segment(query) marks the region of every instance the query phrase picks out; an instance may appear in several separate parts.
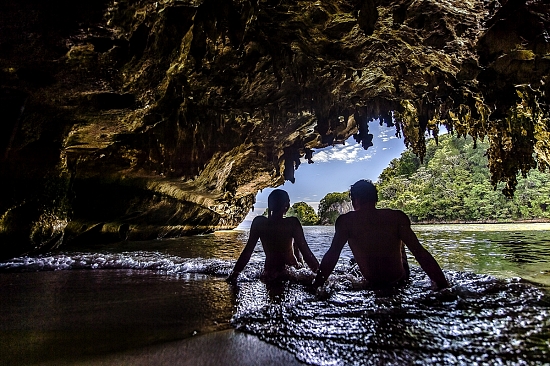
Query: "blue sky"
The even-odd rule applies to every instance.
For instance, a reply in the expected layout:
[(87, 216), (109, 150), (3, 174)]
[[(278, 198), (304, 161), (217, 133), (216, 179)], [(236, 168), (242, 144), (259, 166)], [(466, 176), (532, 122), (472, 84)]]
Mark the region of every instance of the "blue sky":
[[(400, 156), (405, 148), (403, 139), (395, 137), (395, 127), (390, 128), (379, 125), (378, 120), (369, 124), (370, 133), (374, 135), (373, 146), (366, 150), (351, 137), (346, 141), (345, 145), (341, 145), (315, 150), (313, 157), (314, 164), (309, 164), (304, 159), (295, 174), (296, 182), (292, 183), (287, 181), (283, 186), (277, 187), (285, 190), (290, 194), (291, 204), (303, 201), (317, 209), (319, 201), (328, 193), (347, 191), (351, 185), (360, 179), (369, 179), (376, 181), (383, 169), (387, 167), (391, 160)], [(274, 188), (270, 188), (258, 193), (256, 198), (255, 211), (264, 211), (267, 206), (267, 197)]]

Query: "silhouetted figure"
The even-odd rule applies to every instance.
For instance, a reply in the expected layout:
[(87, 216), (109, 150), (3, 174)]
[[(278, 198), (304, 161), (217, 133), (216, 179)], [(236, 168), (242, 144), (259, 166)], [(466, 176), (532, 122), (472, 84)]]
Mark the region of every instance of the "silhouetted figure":
[(265, 262), (263, 271), (261, 275), (261, 280), (266, 283), (285, 280), (289, 278), (286, 267), (291, 266), (299, 267), (303, 266), (302, 257), (314, 273), (319, 269), (319, 263), (307, 245), (301, 224), (296, 217), (283, 217), (290, 207), (290, 201), (287, 191), (276, 189), (268, 196), (268, 217), (262, 216), (255, 217), (251, 225), (249, 238), (247, 243), (235, 265), (234, 269), (227, 279), (228, 282), (234, 282), (247, 264), (258, 241), (260, 238), (265, 254)]
[(322, 259), (319, 271), (314, 282), (315, 287), (322, 286), (335, 267), (343, 247), (348, 242), (360, 271), (368, 287), (388, 287), (398, 285), (407, 280), (409, 276), (408, 263), (404, 254), (404, 245), (407, 246), (423, 269), (439, 289), (448, 287), (447, 281), (440, 267), (434, 258), (420, 243), (411, 227), (409, 218), (400, 210), (380, 209), (375, 208), (378, 199), (376, 188), (372, 182), (367, 180), (360, 180), (351, 187), (350, 194), (354, 211), (341, 215), (335, 223), (335, 234), (330, 248)]

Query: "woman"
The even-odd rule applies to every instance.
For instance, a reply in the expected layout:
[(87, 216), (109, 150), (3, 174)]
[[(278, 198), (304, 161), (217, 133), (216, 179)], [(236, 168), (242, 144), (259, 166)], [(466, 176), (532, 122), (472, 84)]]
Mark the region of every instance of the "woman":
[(280, 281), (290, 279), (285, 266), (302, 266), (302, 257), (313, 272), (317, 271), (320, 264), (307, 245), (301, 224), (296, 217), (283, 217), (290, 207), (290, 201), (287, 191), (276, 189), (268, 196), (268, 217), (258, 216), (253, 220), (248, 241), (235, 265), (234, 269), (227, 279), (228, 282), (234, 282), (249, 260), (259, 238), (263, 247), (266, 259), (260, 279), (264, 282)]

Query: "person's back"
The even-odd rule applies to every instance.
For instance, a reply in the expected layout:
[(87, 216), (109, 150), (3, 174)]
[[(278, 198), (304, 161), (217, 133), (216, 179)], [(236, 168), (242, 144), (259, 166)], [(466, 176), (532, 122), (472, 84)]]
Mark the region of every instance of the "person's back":
[(235, 281), (239, 273), (244, 269), (250, 258), (259, 238), (266, 257), (261, 279), (265, 282), (278, 281), (287, 279), (286, 266), (297, 266), (302, 260), (302, 254), (308, 266), (316, 273), (319, 263), (307, 245), (301, 224), (296, 217), (283, 218), (290, 206), (290, 200), (287, 193), (282, 190), (275, 190), (268, 196), (268, 217), (259, 216), (254, 219), (251, 225), (249, 239), (234, 268), (227, 280), (231, 282)]
[(404, 252), (403, 243), (407, 246), (424, 270), (439, 288), (448, 287), (447, 282), (439, 266), (433, 257), (422, 246), (411, 228), (409, 219), (402, 211), (376, 208), (377, 194), (375, 186), (369, 181), (361, 180), (352, 186), (350, 192), (354, 211), (340, 216), (335, 223), (335, 234), (330, 248), (323, 258), (313, 286), (319, 286), (323, 284), (334, 268), (344, 245), (348, 242), (360, 271), (369, 286), (390, 286), (408, 278), (408, 266)]
[(388, 210), (363, 210), (346, 213), (340, 220), (348, 232), (348, 243), (353, 253), (356, 262), (363, 276), (371, 284), (391, 284), (403, 279), (407, 276), (407, 272), (403, 265), (402, 250), (403, 245), (400, 237), (398, 221), (402, 218), (398, 211)]
[(300, 238), (301, 234), (301, 226), (299, 220), (294, 217), (282, 218), (284, 217), (273, 217), (267, 218), (263, 216), (258, 216), (253, 222), (251, 229), (251, 235), (253, 235), (252, 230), (256, 231), (260, 239), (265, 255), (265, 259), (264, 270), (262, 274), (262, 278), (267, 280), (280, 277), (285, 271), (285, 266), (297, 266), (299, 262), (296, 256), (293, 243), (295, 238)]

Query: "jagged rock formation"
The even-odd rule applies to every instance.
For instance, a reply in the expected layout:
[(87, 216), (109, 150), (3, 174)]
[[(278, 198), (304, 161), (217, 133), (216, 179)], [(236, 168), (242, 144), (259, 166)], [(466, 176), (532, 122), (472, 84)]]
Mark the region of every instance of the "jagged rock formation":
[(367, 122), (377, 119), (396, 128), (396, 132), (422, 157), (426, 130), (436, 136), (440, 123), (460, 135), (490, 139), (489, 159), (493, 180), (507, 182), (506, 194), (513, 192), (516, 174), (537, 167), (544, 169), (549, 164), (550, 7), (546, 1), (422, 0), (274, 0), (170, 0), (70, 1), (6, 0), (0, 6), (0, 33), (1, 173), (4, 188), (0, 196), (0, 251), (2, 257), (55, 247), (61, 243), (91, 243), (101, 240), (134, 240), (196, 233), (237, 226), (253, 204), (257, 190), (293, 179), (301, 155), (311, 156), (312, 149), (340, 142), (353, 134), (364, 147), (371, 145)]
[(334, 225), (337, 218), (341, 215), (349, 212), (353, 210), (353, 207), (351, 201), (347, 200), (346, 201), (334, 202), (329, 207), (325, 208), (324, 212), (320, 216), (319, 225)]

